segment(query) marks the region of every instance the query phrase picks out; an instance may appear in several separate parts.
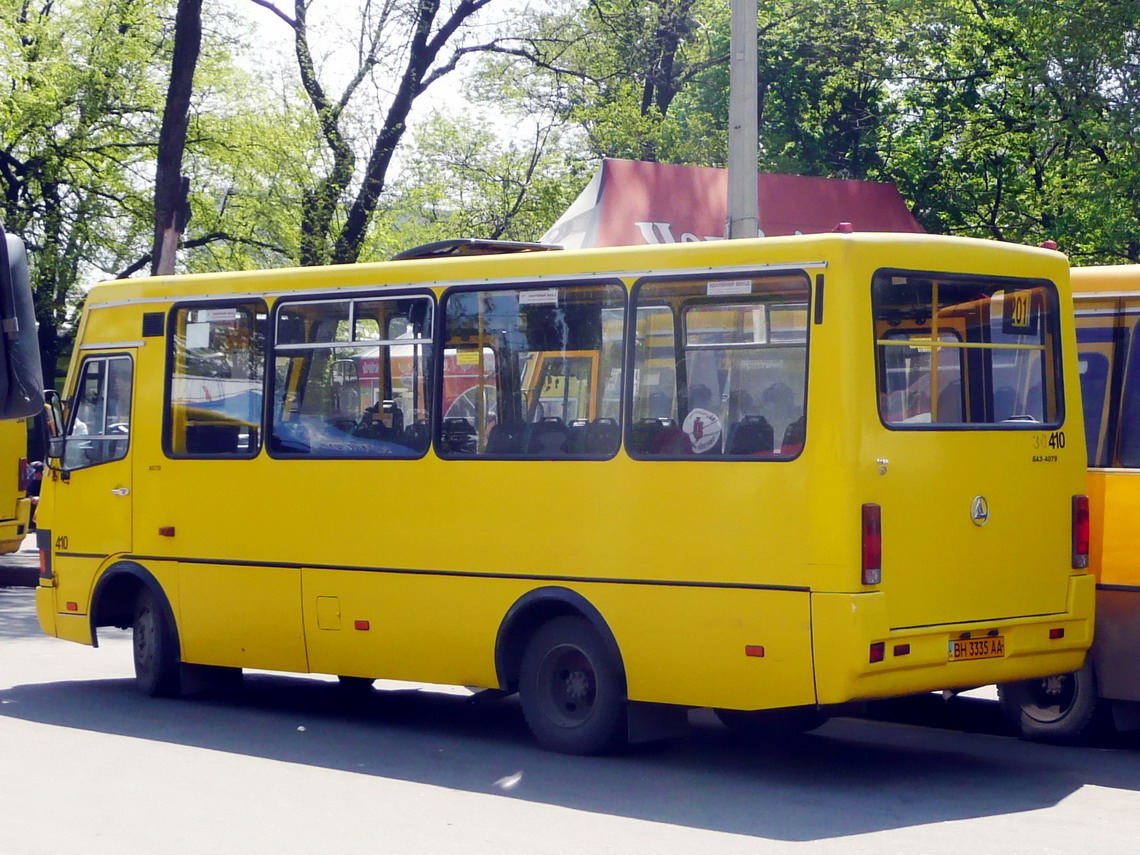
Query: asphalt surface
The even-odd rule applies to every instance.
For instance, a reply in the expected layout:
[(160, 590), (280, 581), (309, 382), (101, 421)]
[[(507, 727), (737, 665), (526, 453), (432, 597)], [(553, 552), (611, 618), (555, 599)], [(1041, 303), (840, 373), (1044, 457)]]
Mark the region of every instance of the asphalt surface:
[(27, 536), (18, 552), (4, 555), (0, 555), (0, 588), (9, 587), (36, 587), (39, 569), (38, 554), (35, 543), (35, 533)]

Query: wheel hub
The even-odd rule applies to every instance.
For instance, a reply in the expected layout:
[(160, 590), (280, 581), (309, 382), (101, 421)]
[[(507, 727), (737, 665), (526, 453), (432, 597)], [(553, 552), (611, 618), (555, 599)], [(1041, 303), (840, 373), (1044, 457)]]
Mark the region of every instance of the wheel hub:
[(581, 700), (587, 696), (589, 689), (589, 678), (583, 671), (579, 670), (569, 671), (565, 679), (565, 692), (568, 697), (577, 700)]

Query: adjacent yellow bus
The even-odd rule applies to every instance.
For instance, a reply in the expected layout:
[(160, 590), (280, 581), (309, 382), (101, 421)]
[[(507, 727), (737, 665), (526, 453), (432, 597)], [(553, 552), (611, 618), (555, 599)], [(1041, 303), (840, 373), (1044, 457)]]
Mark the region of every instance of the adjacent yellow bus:
[(7, 554), (18, 550), (29, 531), (32, 501), (28, 494), (28, 480), (30, 473), (27, 456), (28, 440), (28, 429), (25, 419), (0, 420), (0, 554)]
[(1050, 250), (928, 235), (836, 234), (572, 252), (456, 240), (388, 263), (119, 281), (94, 287), (85, 303), (41, 501), (38, 618), (48, 635), (94, 645), (99, 626), (133, 627), (136, 680), (145, 693), (170, 696), (203, 676), (231, 681), (247, 668), (338, 675), (348, 687), (387, 678), (515, 691), (533, 735), (547, 748), (582, 754), (684, 731), (688, 707), (713, 707), (731, 728), (813, 727), (847, 701), (1037, 677), (1079, 668), (1092, 637), (1095, 580), (1088, 572), (1082, 420), (1066, 259)]
[(1059, 742), (1073, 742), (1103, 727), (1140, 728), (1140, 522), (1140, 340), (1136, 336), (1140, 310), (1140, 264), (1081, 268), (1071, 270), (1086, 437), (1091, 532), (1090, 567), (1097, 578), (1097, 633), (1086, 664), (1078, 671), (1000, 688), (1006, 712), (1028, 738)]

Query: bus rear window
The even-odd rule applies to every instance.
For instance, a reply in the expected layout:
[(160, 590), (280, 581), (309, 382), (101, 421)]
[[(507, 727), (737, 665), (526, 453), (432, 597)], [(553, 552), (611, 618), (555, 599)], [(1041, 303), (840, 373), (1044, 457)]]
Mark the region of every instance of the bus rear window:
[(880, 418), (890, 427), (950, 429), (980, 425), (1005, 428), (1058, 423), (1061, 415), (1061, 390), (1057, 295), (1052, 284), (1038, 280), (989, 279), (959, 275), (880, 271), (873, 280), (872, 294)]

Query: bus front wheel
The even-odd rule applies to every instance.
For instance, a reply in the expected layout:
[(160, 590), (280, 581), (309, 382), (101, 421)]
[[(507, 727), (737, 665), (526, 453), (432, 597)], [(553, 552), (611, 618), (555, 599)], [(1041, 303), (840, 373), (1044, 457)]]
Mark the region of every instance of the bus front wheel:
[(176, 651), (177, 645), (174, 626), (163, 601), (149, 590), (144, 589), (140, 594), (136, 604), (133, 623), (133, 648), (136, 684), (145, 695), (157, 697), (169, 697), (180, 694), (180, 665)]
[(618, 748), (627, 736), (626, 701), (621, 666), (608, 651), (600, 635), (586, 619), (579, 616), (563, 616), (551, 620), (539, 628), (525, 648), (521, 662), (519, 688), (520, 703), (529, 728), (540, 745), (554, 751), (581, 755), (601, 753)]
[(998, 685), (998, 696), (1002, 711), (1024, 738), (1028, 740), (1061, 744), (1071, 744), (1093, 734), (1105, 720), (1104, 708), (1099, 699), (1094, 671), (1090, 660), (1087, 659), (1080, 671), (1037, 679)]

